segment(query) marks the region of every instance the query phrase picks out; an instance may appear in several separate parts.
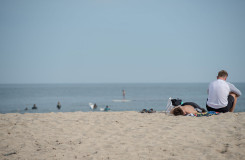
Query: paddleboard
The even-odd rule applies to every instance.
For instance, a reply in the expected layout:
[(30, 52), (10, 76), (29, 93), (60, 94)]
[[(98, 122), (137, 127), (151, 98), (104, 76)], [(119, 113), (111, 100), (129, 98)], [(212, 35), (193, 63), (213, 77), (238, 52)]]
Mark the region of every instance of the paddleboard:
[(121, 100), (111, 100), (114, 102), (131, 102), (133, 100), (128, 100), (125, 99)]

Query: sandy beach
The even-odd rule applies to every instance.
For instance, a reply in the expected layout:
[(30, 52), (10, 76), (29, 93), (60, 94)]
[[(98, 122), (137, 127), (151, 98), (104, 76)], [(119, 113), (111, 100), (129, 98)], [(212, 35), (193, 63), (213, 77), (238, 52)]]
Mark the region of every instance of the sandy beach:
[(115, 112), (75, 112), (73, 113), (32, 113), (20, 114), (16, 113), (0, 114), (0, 160), (24, 159), (31, 160), (61, 159), (65, 160), (72, 159), (85, 159), (83, 160), (97, 159), (101, 160), (110, 159), (130, 160), (145, 159), (159, 160), (164, 159), (223, 159), (245, 159), (245, 113), (228, 113), (206, 117), (198, 117), (170, 116), (163, 113)]

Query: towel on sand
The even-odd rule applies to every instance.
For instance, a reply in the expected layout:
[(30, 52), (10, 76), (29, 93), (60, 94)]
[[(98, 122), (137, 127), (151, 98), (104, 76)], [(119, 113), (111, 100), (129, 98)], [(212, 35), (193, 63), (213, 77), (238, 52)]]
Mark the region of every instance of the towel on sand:
[(204, 116), (208, 117), (213, 115), (217, 115), (220, 113), (218, 112), (213, 111), (209, 111), (204, 113), (190, 114), (185, 115), (187, 116), (200, 117)]

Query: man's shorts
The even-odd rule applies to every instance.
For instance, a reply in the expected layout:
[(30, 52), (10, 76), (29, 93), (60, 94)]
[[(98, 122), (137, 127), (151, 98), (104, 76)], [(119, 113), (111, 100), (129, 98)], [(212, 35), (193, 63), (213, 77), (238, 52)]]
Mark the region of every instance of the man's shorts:
[(206, 103), (206, 107), (208, 111), (223, 112), (221, 113), (229, 112), (233, 105), (234, 101), (234, 97), (230, 95), (228, 97), (228, 102), (227, 106), (222, 108), (216, 109), (209, 107)]

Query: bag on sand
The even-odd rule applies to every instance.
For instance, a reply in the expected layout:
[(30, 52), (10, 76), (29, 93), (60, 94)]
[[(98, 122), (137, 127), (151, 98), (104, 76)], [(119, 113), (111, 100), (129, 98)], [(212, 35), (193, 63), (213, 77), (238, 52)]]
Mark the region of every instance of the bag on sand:
[(176, 106), (177, 106), (182, 104), (182, 100), (178, 98), (176, 99), (172, 99), (171, 96), (168, 100), (168, 101), (165, 111), (166, 114), (169, 114), (173, 107), (174, 108)]
[(178, 98), (176, 99), (171, 99), (173, 107), (174, 106), (178, 106), (182, 104), (182, 100)]

